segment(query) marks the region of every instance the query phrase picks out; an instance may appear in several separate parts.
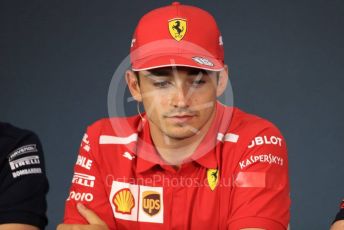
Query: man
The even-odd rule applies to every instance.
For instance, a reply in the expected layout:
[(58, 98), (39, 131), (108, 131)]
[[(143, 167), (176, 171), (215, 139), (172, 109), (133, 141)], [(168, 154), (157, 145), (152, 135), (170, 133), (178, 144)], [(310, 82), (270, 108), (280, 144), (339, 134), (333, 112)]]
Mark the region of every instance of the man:
[(133, 98), (142, 104), (146, 113), (131, 117), (103, 119), (90, 126), (83, 139), (76, 165), (69, 196), (66, 202), (64, 221), (57, 229), (178, 229), (267, 229), (280, 230), (287, 228), (289, 220), (289, 189), (287, 151), (285, 141), (277, 128), (268, 121), (235, 108), (222, 105), (216, 99), (225, 92), (228, 79), (228, 68), (224, 63), (224, 55), (222, 38), (214, 19), (209, 13), (196, 7), (183, 5), (177, 2), (171, 5), (151, 11), (141, 19), (135, 31), (131, 47), (131, 59), (132, 69), (125, 72), (126, 82)]
[(9, 124), (0, 122), (0, 230), (34, 230), (43, 229), (47, 225), (46, 208), (47, 210), (46, 195), (48, 191), (48, 183), (45, 172), (43, 153), (42, 147), (38, 138), (35, 134), (30, 131), (17, 128)]
[(344, 230), (344, 199), (341, 203), (340, 207), (340, 211), (338, 212), (332, 225), (330, 229), (331, 230)]

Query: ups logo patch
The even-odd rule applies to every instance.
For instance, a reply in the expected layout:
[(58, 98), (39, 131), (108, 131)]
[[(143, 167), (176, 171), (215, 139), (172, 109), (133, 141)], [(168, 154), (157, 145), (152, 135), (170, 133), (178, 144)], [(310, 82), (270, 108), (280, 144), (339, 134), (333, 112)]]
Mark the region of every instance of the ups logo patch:
[(160, 193), (153, 191), (145, 191), (144, 193), (143, 191), (142, 204), (142, 208), (144, 212), (150, 216), (153, 216), (159, 213), (161, 206), (161, 198)]

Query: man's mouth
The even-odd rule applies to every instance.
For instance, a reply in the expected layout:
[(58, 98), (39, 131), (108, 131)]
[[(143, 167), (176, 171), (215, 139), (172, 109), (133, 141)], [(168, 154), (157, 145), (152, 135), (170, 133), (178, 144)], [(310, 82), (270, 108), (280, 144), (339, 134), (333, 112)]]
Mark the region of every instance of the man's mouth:
[(195, 115), (185, 114), (179, 114), (177, 115), (167, 116), (167, 119), (173, 122), (178, 123), (183, 123), (187, 122), (192, 119)]

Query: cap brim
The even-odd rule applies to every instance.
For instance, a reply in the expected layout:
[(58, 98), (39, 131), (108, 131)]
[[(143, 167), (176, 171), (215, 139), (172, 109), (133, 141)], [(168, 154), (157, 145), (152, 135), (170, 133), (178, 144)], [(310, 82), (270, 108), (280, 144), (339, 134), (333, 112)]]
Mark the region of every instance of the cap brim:
[(152, 69), (165, 67), (178, 66), (188, 67), (202, 69), (212, 71), (219, 71), (223, 70), (224, 66), (223, 62), (220, 61), (214, 58), (209, 57), (205, 57), (192, 54), (176, 54), (172, 55), (154, 55), (135, 61), (132, 65), (132, 71), (139, 71)]

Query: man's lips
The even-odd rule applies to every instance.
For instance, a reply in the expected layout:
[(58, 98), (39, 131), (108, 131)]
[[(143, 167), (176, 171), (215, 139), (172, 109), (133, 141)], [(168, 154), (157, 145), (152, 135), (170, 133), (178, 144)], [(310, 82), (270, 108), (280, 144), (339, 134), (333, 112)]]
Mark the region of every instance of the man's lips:
[(183, 123), (188, 121), (192, 119), (195, 115), (175, 115), (171, 116), (168, 116), (167, 119), (172, 121), (173, 122), (179, 123)]

